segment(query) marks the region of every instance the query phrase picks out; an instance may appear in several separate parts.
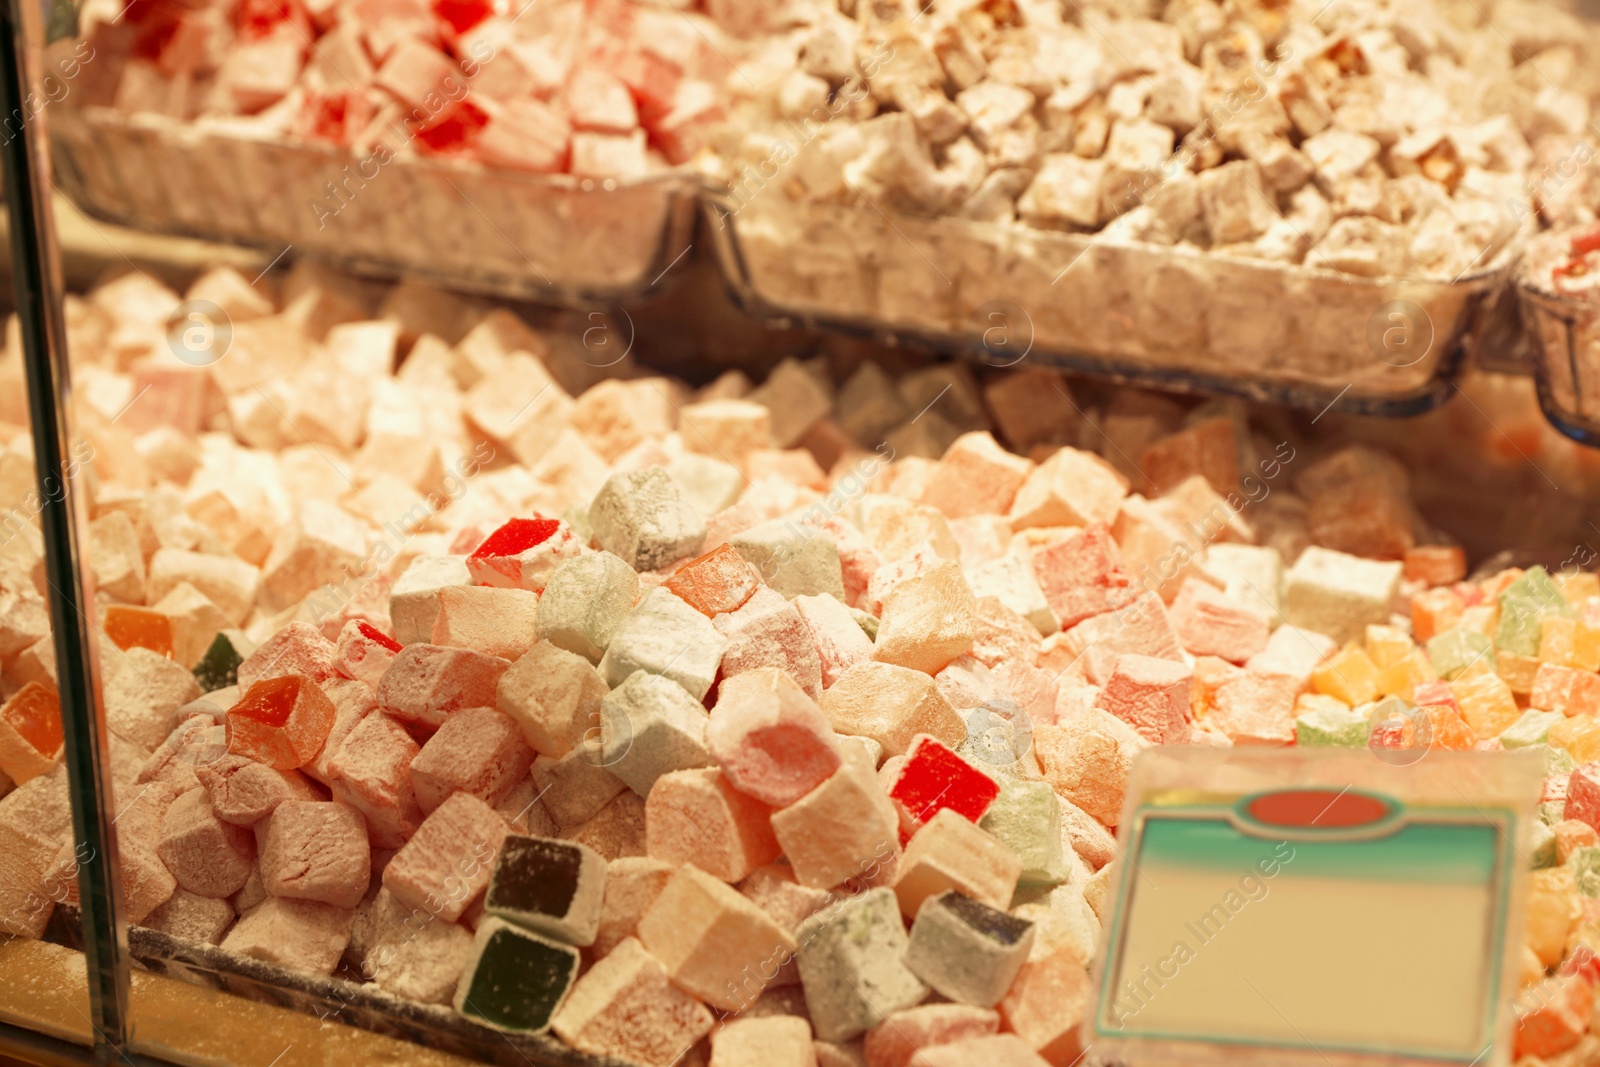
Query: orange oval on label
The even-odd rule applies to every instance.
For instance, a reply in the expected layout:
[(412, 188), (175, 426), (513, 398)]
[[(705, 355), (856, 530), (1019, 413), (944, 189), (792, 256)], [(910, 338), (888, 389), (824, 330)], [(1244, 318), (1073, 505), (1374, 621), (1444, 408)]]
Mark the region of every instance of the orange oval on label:
[(1392, 805), (1380, 798), (1360, 793), (1327, 789), (1309, 789), (1274, 792), (1254, 798), (1247, 807), (1249, 817), (1262, 825), (1310, 829), (1348, 829), (1376, 824), (1390, 817), (1393, 811)]

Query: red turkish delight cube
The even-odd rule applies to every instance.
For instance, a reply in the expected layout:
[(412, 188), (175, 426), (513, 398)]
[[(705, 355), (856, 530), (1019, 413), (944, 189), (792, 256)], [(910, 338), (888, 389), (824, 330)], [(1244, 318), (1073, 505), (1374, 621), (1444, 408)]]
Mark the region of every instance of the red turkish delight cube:
[(899, 815), (902, 832), (910, 835), (939, 811), (948, 808), (976, 823), (999, 794), (999, 786), (993, 779), (974, 768), (951, 749), (928, 735), (919, 735), (914, 741), (889, 793)]

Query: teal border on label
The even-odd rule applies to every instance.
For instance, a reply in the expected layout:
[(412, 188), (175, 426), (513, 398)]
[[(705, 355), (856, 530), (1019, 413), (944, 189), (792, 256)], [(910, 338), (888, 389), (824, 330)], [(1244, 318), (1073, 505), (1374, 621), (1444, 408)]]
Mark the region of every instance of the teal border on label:
[(1391, 805), (1395, 814), (1376, 825), (1382, 832), (1351, 835), (1340, 830), (1283, 832), (1294, 828), (1268, 827), (1244, 816), (1243, 807), (1264, 793), (1254, 793), (1232, 804), (1162, 805), (1144, 803), (1135, 811), (1132, 840), (1126, 854), (1131, 861), (1141, 855), (1146, 827), (1151, 819), (1219, 821), (1252, 836), (1292, 840), (1342, 841), (1389, 836), (1407, 826), (1475, 825), (1493, 828), (1497, 834), (1490, 941), (1485, 968), (1484, 1013), (1477, 1053), (1385, 1047), (1348, 1043), (1314, 1043), (1142, 1030), (1107, 1025), (1125, 945), (1125, 916), (1135, 883), (1136, 863), (1126, 862), (1119, 874), (1106, 958), (1102, 960), (1092, 1033), (1096, 1039), (1182, 1042), (1218, 1048), (1282, 1049), (1300, 1052), (1362, 1054), (1380, 1057), (1401, 1057), (1444, 1064), (1477, 1065), (1494, 1043), (1505, 972), (1504, 964), (1513, 869), (1517, 814), (1508, 808), (1448, 807), (1410, 808), (1382, 794), (1366, 794)]

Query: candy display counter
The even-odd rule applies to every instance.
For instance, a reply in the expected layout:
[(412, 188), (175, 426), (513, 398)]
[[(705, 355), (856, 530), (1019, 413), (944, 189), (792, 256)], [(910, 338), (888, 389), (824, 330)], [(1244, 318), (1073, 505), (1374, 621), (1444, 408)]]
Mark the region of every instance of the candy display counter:
[[(1483, 960), (1472, 1063), (1556, 1067), (1600, 1064), (1600, 584), (1590, 543), (1600, 466), (1536, 414), (1527, 386), (1467, 369), (1532, 359), (1543, 408), (1569, 434), (1591, 429), (1587, 283), (1596, 200), (1577, 158), (1596, 91), (1592, 27), (1553, 4), (1279, 5), (840, 4), (247, 0), (221, 6), (142, 0), (123, 12), (91, 5), (43, 57), (61, 92), (6, 142), (18, 318), (0, 358), (0, 932), (0, 1046), (34, 1058), (257, 1064), (468, 1060), (534, 1067), (1110, 1067), (1121, 1060), (1093, 1039), (1142, 869), (1131, 856), (1140, 768), (1164, 767), (1159, 804), (1245, 800), (1175, 783), (1194, 748), (1256, 750), (1240, 767), (1357, 766), (1419, 808), (1503, 759), (1542, 783), (1536, 811), (1503, 789), (1495, 817), (1525, 845), (1495, 878), (1518, 914)], [(45, 212), (46, 173), (97, 218), (258, 247), (261, 265), (162, 275), (115, 255), (90, 285), (61, 291)], [(1415, 906), (1383, 946), (1414, 965), (1445, 935)], [(1328, 1027), (1289, 1008), (1341, 1067), (1374, 1051), (1358, 1026)], [(726, 284), (736, 309), (663, 279), (689, 257)], [(1262, 892), (1229, 921), (1267, 920), (1292, 901)], [(1377, 1047), (1390, 1064), (1432, 1062), (1392, 1032)], [(210, 1013), (251, 1037), (205, 1042)], [(1341, 1005), (1387, 989), (1350, 981)]]

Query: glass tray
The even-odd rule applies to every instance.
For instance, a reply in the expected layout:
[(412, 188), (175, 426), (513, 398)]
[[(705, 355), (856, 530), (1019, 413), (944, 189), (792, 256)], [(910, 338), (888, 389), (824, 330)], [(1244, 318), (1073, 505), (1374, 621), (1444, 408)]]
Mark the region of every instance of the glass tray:
[(451, 287), (572, 307), (611, 303), (649, 293), (688, 246), (695, 216), (695, 182), (684, 170), (673, 170), (636, 180), (606, 181), (516, 172), (440, 158), (390, 156), (387, 163), (330, 146), (255, 137), (231, 130), (94, 106), (53, 110), (51, 126), (57, 183), (91, 217), (145, 231), (247, 245), (275, 255), (289, 249), (357, 273), (390, 277), (403, 273), (422, 276)]
[[(128, 927), (129, 952), (136, 965), (154, 973), (411, 1042), (500, 1067), (639, 1067), (630, 1061), (581, 1052), (548, 1035), (523, 1036), (504, 1033), (466, 1020), (447, 1006), (420, 1004), (389, 994), (370, 984), (301, 972), (137, 926)], [(45, 938), (81, 949), (80, 913), (71, 905), (58, 905)]]
[(1565, 434), (1587, 445), (1600, 446), (1600, 299), (1589, 299), (1557, 290), (1548, 279), (1555, 245), (1565, 244), (1571, 234), (1558, 232), (1538, 237), (1517, 272), (1516, 285), (1531, 350), (1530, 369), (1535, 378), (1540, 405), (1547, 419)]
[(1475, 337), (1515, 303), (1491, 298), (1506, 285), (1511, 249), (1483, 268), (1449, 282), (1414, 279), (1365, 279), (1327, 270), (1026, 227), (889, 214), (876, 208), (790, 202), (776, 189), (737, 206), (725, 194), (706, 194), (707, 229), (734, 299), (752, 313), (962, 353), (1003, 368), (1027, 360), (1115, 380), (1189, 392), (1221, 392), (1313, 410), (1333, 405), (1356, 414), (1415, 415), (1443, 401)]

